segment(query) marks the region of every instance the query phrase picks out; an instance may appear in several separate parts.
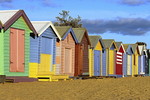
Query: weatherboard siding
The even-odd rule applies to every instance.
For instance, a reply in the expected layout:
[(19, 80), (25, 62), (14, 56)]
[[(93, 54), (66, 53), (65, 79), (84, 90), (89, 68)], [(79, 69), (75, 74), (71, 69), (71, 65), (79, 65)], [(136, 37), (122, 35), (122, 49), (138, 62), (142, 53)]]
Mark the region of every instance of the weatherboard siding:
[(4, 64), (4, 52), (3, 54), (4, 50), (4, 37), (3, 28), (0, 33), (0, 75), (4, 75), (4, 66), (3, 68)]
[(9, 56), (10, 52), (10, 28), (5, 31), (4, 36), (4, 46), (5, 44), (4, 49), (4, 74), (8, 76), (28, 76), (29, 72), (29, 63), (30, 47), (30, 33), (31, 31), (26, 23), (23, 18), (24, 17), (20, 17), (15, 23), (10, 26), (13, 28), (15, 28), (25, 30), (25, 61), (24, 72), (12, 72), (8, 71), (10, 70), (10, 54)]
[[(61, 70), (62, 74), (66, 74), (72, 76), (74, 76), (75, 60), (75, 42), (70, 32), (65, 39), (66, 40), (60, 41), (62, 42), (61, 51), (61, 65), (62, 69)], [(71, 66), (70, 70), (72, 70), (68, 73), (65, 73), (65, 60), (68, 60), (64, 58), (66, 58), (65, 55), (65, 49), (71, 49), (72, 53), (70, 54), (71, 58), (71, 63), (70, 68)]]

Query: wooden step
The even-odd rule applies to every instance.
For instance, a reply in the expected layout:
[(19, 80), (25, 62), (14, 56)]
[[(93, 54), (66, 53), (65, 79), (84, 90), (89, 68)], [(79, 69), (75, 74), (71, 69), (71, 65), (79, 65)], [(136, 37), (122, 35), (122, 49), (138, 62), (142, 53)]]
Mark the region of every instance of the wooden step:
[(51, 75), (47, 76), (49, 75), (43, 76), (45, 75), (39, 75), (38, 77), (38, 81), (57, 81), (64, 80), (64, 81), (69, 79), (69, 76), (67, 75)]

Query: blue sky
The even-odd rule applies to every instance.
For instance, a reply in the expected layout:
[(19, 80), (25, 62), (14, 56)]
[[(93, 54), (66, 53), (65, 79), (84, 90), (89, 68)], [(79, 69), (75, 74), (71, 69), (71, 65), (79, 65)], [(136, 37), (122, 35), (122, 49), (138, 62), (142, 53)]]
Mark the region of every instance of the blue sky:
[(56, 19), (55, 17), (60, 15), (58, 13), (64, 10), (70, 11), (70, 15), (74, 17), (81, 16), (81, 17), (83, 21), (83, 26), (87, 28), (90, 34), (96, 34), (101, 35), (103, 39), (115, 39), (115, 41), (121, 41), (126, 44), (127, 43), (144, 42), (146, 42), (148, 46), (149, 49), (150, 47), (150, 0), (0, 0), (0, 10), (8, 10), (23, 9), (26, 13), (30, 20), (35, 21), (55, 21)]

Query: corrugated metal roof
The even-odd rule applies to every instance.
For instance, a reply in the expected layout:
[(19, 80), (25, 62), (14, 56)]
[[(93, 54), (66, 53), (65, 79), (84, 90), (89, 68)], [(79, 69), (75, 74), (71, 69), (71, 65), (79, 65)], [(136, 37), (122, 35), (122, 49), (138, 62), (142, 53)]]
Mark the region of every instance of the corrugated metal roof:
[[(110, 48), (113, 42), (114, 43), (115, 42), (114, 39), (102, 39), (103, 42), (105, 46), (105, 48)], [(115, 44), (115, 46), (116, 46), (116, 45)]]
[(94, 48), (95, 48), (95, 47), (101, 38), (101, 36), (89, 36), (90, 41), (91, 43), (91, 47)]
[(55, 28), (52, 22), (50, 21), (31, 21), (32, 24), (36, 30), (38, 34), (39, 37), (47, 28), (51, 26), (53, 30), (60, 40), (61, 38), (59, 34)]
[(57, 28), (58, 33), (62, 39), (64, 36), (68, 31), (71, 27), (72, 26), (55, 26), (56, 30)]
[(16, 14), (19, 10), (4, 10), (0, 11), (0, 19), (3, 26), (10, 18)]
[(79, 43), (81, 42), (84, 35), (86, 31), (86, 29), (84, 28), (73, 28), (73, 30), (77, 38)]

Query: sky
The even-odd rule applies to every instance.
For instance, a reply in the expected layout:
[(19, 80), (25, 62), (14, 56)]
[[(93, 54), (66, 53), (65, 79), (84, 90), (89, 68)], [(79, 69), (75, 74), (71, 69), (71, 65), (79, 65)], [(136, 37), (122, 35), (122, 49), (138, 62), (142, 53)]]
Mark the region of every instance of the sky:
[(88, 31), (90, 35), (99, 35), (104, 39), (114, 39), (116, 42), (121, 41), (125, 44), (129, 44), (139, 42), (143, 42), (147, 43), (147, 48), (150, 48), (150, 0), (0, 0), (0, 10), (15, 10), (20, 9), (24, 10), (27, 15), (31, 21), (56, 21), (56, 16), (59, 16), (59, 13), (63, 10), (69, 11), (70, 16), (74, 17), (75, 19), (78, 15), (81, 17), (82, 21), (83, 27), (87, 28)]

